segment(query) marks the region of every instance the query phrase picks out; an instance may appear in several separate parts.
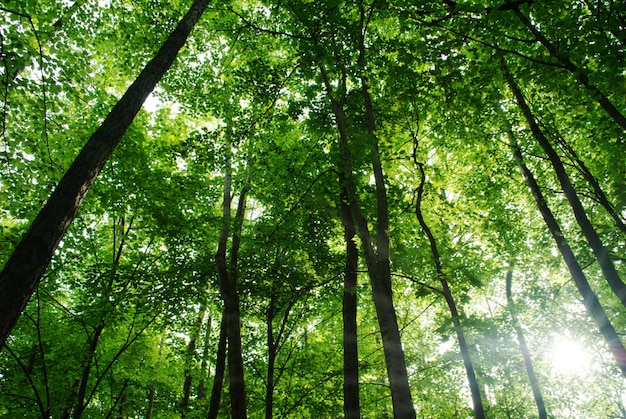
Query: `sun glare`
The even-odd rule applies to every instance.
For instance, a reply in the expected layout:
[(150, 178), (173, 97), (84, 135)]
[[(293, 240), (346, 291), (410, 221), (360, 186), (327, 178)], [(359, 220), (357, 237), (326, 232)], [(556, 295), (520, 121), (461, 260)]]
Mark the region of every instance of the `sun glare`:
[(557, 336), (553, 342), (550, 354), (550, 359), (552, 366), (556, 372), (569, 375), (582, 375), (586, 373), (590, 364), (590, 357), (581, 343), (569, 337)]

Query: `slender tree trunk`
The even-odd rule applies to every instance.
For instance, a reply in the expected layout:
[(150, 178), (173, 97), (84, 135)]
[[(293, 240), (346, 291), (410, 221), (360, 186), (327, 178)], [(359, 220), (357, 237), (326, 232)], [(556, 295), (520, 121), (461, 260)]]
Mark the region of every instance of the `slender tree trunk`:
[[(358, 249), (355, 241), (356, 237), (356, 231), (345, 187), (342, 186), (342, 192), (340, 198), (341, 215), (344, 227), (344, 236), (346, 244), (346, 260), (344, 274), (343, 315), (344, 387), (344, 419), (360, 419), (360, 415), (358, 342), (357, 325), (357, 305)], [(346, 185), (342, 175), (340, 179), (341, 185)]]
[(470, 389), (472, 398), (474, 414), (477, 419), (485, 419), (485, 415), (480, 388), (465, 336), (464, 329), (461, 323), (458, 309), (447, 280), (442, 268), (442, 264), (435, 238), (425, 220), (421, 209), (421, 205), (425, 180), (425, 174), (422, 163), (418, 162), (414, 152), (414, 157), (415, 163), (420, 171), (421, 178), (419, 186), (417, 190), (417, 197), (415, 210), (416, 216), (421, 227), (428, 239), (435, 264), (436, 272), (442, 287), (442, 293), (449, 308), (463, 360)]
[(0, 351), (12, 329), (45, 271), (58, 245), (74, 218), (84, 198), (100, 172), (150, 93), (171, 65), (207, 6), (210, 0), (195, 0), (190, 9), (153, 58), (111, 111), (102, 124), (91, 137), (60, 181), (51, 195), (10, 257), (0, 275)]
[(584, 69), (579, 67), (572, 62), (566, 54), (561, 51), (542, 34), (530, 20), (530, 19), (520, 12), (519, 5), (511, 8), (520, 20), (527, 28), (548, 51), (553, 58), (564, 68), (574, 75), (577, 81), (583, 85), (589, 91), (592, 98), (597, 101), (600, 105), (609, 115), (622, 129), (626, 130), (626, 117), (619, 111), (602, 91), (589, 80), (589, 77)]
[[(352, 171), (352, 157), (348, 147), (348, 140), (347, 129), (343, 109), (345, 97), (345, 84), (342, 84), (342, 98), (339, 102), (333, 98), (332, 89), (327, 75), (323, 67), (320, 67), (327, 94), (330, 100), (339, 133), (339, 144), (342, 166), (338, 169), (344, 178), (349, 203), (357, 232), (363, 246), (363, 250), (372, 289), (372, 293), (382, 340), (394, 411), (394, 418), (411, 419), (416, 417), (411, 395), (404, 353), (402, 346), (391, 289), (389, 259), (389, 248), (381, 248), (375, 251), (367, 221), (360, 208)], [(386, 204), (386, 197), (380, 193), (385, 190), (383, 185), (377, 187), (378, 214), (382, 215), (382, 219), (377, 220), (378, 233), (377, 240), (378, 245), (385, 242), (386, 230), (381, 231), (381, 226), (388, 222), (388, 214), (380, 208)], [(372, 159), (376, 159), (375, 152), (372, 148)], [(377, 178), (377, 183), (381, 180)]]
[(275, 365), (278, 346), (274, 335), (273, 322), (276, 315), (276, 295), (272, 293), (269, 304), (266, 324), (267, 332), (268, 362), (267, 371), (265, 403), (265, 419), (273, 419), (273, 399), (275, 384), (275, 379), (274, 375), (275, 371)]
[(223, 216), (223, 223), (216, 256), (216, 263), (224, 307), (228, 344), (228, 364), (230, 385), (229, 390), (231, 398), (231, 407), (233, 419), (247, 418), (245, 383), (242, 354), (240, 312), (240, 304), (237, 289), (238, 276), (237, 271), (238, 254), (241, 230), (246, 206), (246, 197), (249, 180), (242, 190), (239, 199), (237, 211), (233, 224), (233, 233), (231, 247), (230, 270), (226, 263), (226, 250), (230, 233), (230, 224), (231, 220), (230, 209), (231, 198), (230, 193), (232, 180), (231, 178), (230, 159), (228, 157), (224, 183)]
[(220, 326), (220, 334), (217, 351), (215, 365), (215, 374), (213, 380), (213, 384), (207, 419), (217, 419), (219, 411), (225, 371), (226, 358), (227, 340), (226, 321), (225, 314), (222, 318)]
[[(145, 419), (152, 419), (152, 414), (154, 405), (154, 401), (156, 394), (156, 389), (158, 381), (155, 377), (152, 381), (150, 389), (148, 396), (148, 407), (147, 407)], [(157, 362), (156, 368), (157, 372), (160, 368), (162, 362), (164, 343), (165, 345), (165, 333), (163, 333), (161, 337), (159, 346)]]
[(573, 210), (575, 217), (597, 260), (607, 282), (624, 307), (626, 307), (626, 286), (620, 277), (607, 250), (599, 237), (587, 215), (569, 178), (562, 161), (541, 130), (524, 98), (523, 94), (510, 73), (503, 57), (500, 57), (502, 71), (515, 97), (517, 103), (533, 133), (534, 138), (540, 145), (548, 157), (554, 169), (563, 191)]
[(183, 391), (183, 396), (180, 404), (182, 417), (185, 417), (186, 410), (189, 405), (190, 401), (193, 377), (192, 379), (192, 372), (196, 349), (196, 345), (200, 332), (206, 311), (206, 307), (202, 305), (199, 311), (199, 313), (190, 335), (190, 340), (187, 346), (185, 365)]
[(517, 310), (512, 295), (512, 283), (513, 271), (511, 267), (507, 272), (506, 277), (506, 290), (507, 308), (511, 317), (512, 324), (517, 336), (521, 354), (524, 360), (525, 366), (537, 408), (539, 419), (547, 419), (548, 417), (540, 386), (534, 368), (531, 355), (525, 337), (524, 332), (517, 318)]
[(546, 225), (552, 236), (571, 274), (575, 284), (583, 299), (583, 304), (598, 327), (623, 375), (626, 377), (626, 350), (617, 333), (590, 286), (586, 277), (567, 241), (557, 221), (549, 207), (534, 176), (525, 164), (520, 150), (515, 141), (513, 135), (509, 130), (509, 135), (514, 156), (524, 176)]
[(89, 351), (84, 365), (76, 398), (76, 402), (72, 417), (74, 419), (80, 419), (86, 407), (85, 400), (90, 373), (97, 346), (101, 335), (104, 329), (104, 323), (100, 323), (95, 329), (92, 337), (89, 342)]
[(206, 328), (203, 344), (202, 360), (201, 361), (200, 376), (197, 389), (197, 397), (200, 401), (206, 397), (205, 381), (207, 376), (208, 363), (209, 351), (209, 347), (208, 343), (210, 338), (212, 325), (212, 320), (211, 315), (209, 315)]

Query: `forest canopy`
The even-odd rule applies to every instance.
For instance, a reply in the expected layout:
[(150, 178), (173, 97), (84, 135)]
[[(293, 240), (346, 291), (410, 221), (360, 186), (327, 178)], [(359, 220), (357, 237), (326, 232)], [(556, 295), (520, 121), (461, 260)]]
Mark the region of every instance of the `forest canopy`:
[(422, 418), (626, 418), (626, 3), (612, 0), (444, 0), (436, 3), (411, 0), (183, 0), (0, 0), (0, 401), (0, 418)]

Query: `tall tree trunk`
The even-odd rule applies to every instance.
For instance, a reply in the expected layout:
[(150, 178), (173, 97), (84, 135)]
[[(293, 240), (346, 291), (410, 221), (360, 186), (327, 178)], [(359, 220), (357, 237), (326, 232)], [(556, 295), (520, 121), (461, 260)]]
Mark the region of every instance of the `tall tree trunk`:
[(417, 161), (415, 151), (414, 153), (414, 161), (420, 172), (421, 179), (417, 191), (417, 197), (415, 211), (416, 216), (421, 227), (428, 239), (435, 264), (436, 272), (442, 287), (442, 293), (449, 308), (463, 360), (470, 389), (473, 405), (474, 414), (477, 419), (485, 419), (485, 414), (479, 385), (465, 336), (464, 329), (461, 323), (458, 309), (447, 280), (442, 268), (442, 264), (435, 238), (424, 219), (421, 206), (425, 181), (425, 175), (423, 164)]
[(513, 78), (503, 57), (500, 57), (502, 71), (521, 111), (530, 127), (534, 137), (548, 157), (554, 169), (563, 191), (573, 210), (575, 217), (595, 256), (607, 282), (624, 307), (626, 307), (626, 285), (620, 277), (608, 252), (594, 228), (585, 211), (564, 167), (563, 163), (537, 123), (525, 99), (521, 90)]
[(224, 303), (224, 308), (228, 345), (229, 390), (231, 398), (231, 410), (234, 419), (247, 418), (245, 383), (241, 342), (240, 305), (237, 287), (238, 278), (237, 271), (238, 254), (240, 239), (240, 235), (244, 217), (249, 180), (243, 188), (240, 195), (236, 214), (233, 224), (233, 232), (232, 236), (230, 266), (226, 264), (226, 250), (230, 233), (231, 218), (230, 213), (231, 195), (230, 195), (232, 179), (229, 155), (226, 165), (226, 171), (224, 179), (223, 219), (221, 232), (216, 255), (216, 262), (221, 292)]
[[(389, 248), (383, 246), (375, 252), (367, 220), (361, 211), (357, 196), (356, 187), (352, 171), (352, 157), (348, 147), (348, 136), (343, 107), (345, 99), (345, 79), (342, 84), (342, 98), (338, 101), (333, 97), (331, 84), (324, 68), (320, 67), (326, 88), (327, 96), (329, 97), (337, 125), (342, 167), (337, 168), (345, 180), (345, 186), (357, 232), (363, 246), (363, 250), (372, 289), (372, 293), (382, 340), (394, 411), (394, 418), (412, 419), (416, 417), (411, 395), (404, 353), (402, 346), (391, 289), (389, 257)], [(386, 196), (381, 195), (385, 185), (377, 186), (377, 194), (378, 212), (383, 218), (377, 221), (377, 244), (385, 243), (386, 230), (380, 232), (380, 227), (387, 222), (388, 214), (380, 208), (385, 205)], [(374, 149), (372, 149), (372, 159), (376, 158)], [(371, 147), (378, 147), (375, 143)], [(377, 165), (373, 159), (372, 164)]]
[(531, 355), (525, 337), (524, 332), (518, 320), (516, 307), (512, 295), (512, 283), (513, 271), (510, 267), (506, 275), (506, 290), (507, 308), (511, 317), (512, 324), (517, 336), (520, 349), (524, 362), (538, 412), (539, 419), (547, 419), (548, 417), (540, 386), (534, 368)]
[[(344, 237), (346, 244), (346, 258), (344, 274), (343, 313), (344, 389), (344, 419), (360, 419), (359, 378), (358, 339), (357, 330), (357, 305), (358, 249), (355, 241), (356, 237), (356, 231), (345, 187), (342, 186), (342, 192), (340, 198), (341, 215), (344, 227)], [(340, 184), (345, 186), (345, 180), (341, 175)]]
[(8, 260), (0, 276), (0, 351), (4, 345), (12, 329), (45, 271), (60, 241), (75, 217), (78, 210), (88, 191), (148, 96), (171, 65), (197, 22), (208, 5), (209, 0), (195, 0), (190, 9), (153, 58), (110, 112), (102, 124), (91, 137), (60, 181), (53, 192)]
[(511, 8), (519, 19), (536, 38), (548, 51), (553, 58), (564, 68), (574, 75), (577, 81), (583, 85), (589, 91), (592, 98), (597, 101), (600, 105), (609, 115), (622, 129), (626, 130), (626, 117), (619, 111), (602, 91), (589, 80), (589, 77), (584, 69), (574, 64), (565, 53), (561, 51), (541, 33), (533, 23), (519, 9), (519, 4)]
[(575, 284), (583, 299), (584, 306), (598, 327), (623, 375), (626, 377), (626, 350), (617, 333), (592, 289), (583, 271), (567, 241), (557, 221), (549, 207), (534, 176), (524, 162), (521, 152), (510, 130), (509, 136), (514, 156), (529, 187), (544, 221), (554, 240), (571, 274)]
[(220, 334), (217, 351), (215, 365), (215, 374), (213, 379), (213, 383), (211, 397), (209, 405), (209, 410), (207, 415), (207, 419), (217, 419), (219, 411), (225, 371), (227, 343), (226, 320), (224, 315), (221, 320), (220, 329)]

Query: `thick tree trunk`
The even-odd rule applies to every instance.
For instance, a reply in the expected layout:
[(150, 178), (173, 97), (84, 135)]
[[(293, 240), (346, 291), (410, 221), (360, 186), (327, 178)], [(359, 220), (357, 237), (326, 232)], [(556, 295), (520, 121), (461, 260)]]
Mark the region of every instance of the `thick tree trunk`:
[(217, 419), (219, 411), (225, 371), (227, 343), (226, 319), (223, 315), (220, 326), (220, 334), (217, 351), (215, 365), (215, 374), (213, 380), (212, 390), (207, 419)]
[(520, 349), (524, 362), (538, 412), (539, 419), (547, 419), (548, 417), (539, 382), (535, 372), (530, 351), (526, 342), (524, 332), (517, 318), (517, 312), (512, 295), (512, 279), (513, 273), (512, 268), (507, 271), (506, 278), (506, 290), (507, 308), (511, 317), (513, 327), (516, 332)]
[[(346, 260), (344, 274), (343, 313), (344, 389), (344, 419), (360, 419), (360, 415), (358, 342), (357, 325), (357, 305), (358, 249), (355, 241), (356, 237), (356, 230), (348, 201), (348, 195), (343, 186), (340, 198), (341, 215), (344, 228), (344, 237), (346, 244)], [(342, 175), (340, 179), (341, 185), (346, 185)]]
[(60, 181), (44, 206), (37, 216), (9, 259), (0, 275), (0, 350), (4, 345), (12, 329), (45, 271), (60, 241), (75, 217), (80, 205), (100, 172), (150, 93), (171, 65), (207, 6), (210, 0), (195, 0), (190, 9), (154, 57), (146, 66), (135, 81), (113, 108), (100, 127), (91, 137)]
[(536, 38), (548, 51), (553, 58), (564, 68), (574, 75), (577, 81), (590, 91), (590, 96), (600, 104), (600, 105), (609, 115), (622, 129), (626, 130), (626, 117), (619, 111), (602, 91), (590, 81), (584, 69), (577, 66), (570, 60), (568, 56), (561, 51), (542, 34), (530, 20), (519, 10), (519, 6), (511, 8), (521, 21)]
[(548, 157), (554, 169), (563, 191), (571, 206), (576, 219), (596, 258), (607, 282), (624, 307), (626, 307), (626, 285), (620, 277), (607, 250), (599, 237), (587, 215), (569, 178), (562, 161), (538, 125), (520, 89), (510, 73), (503, 57), (501, 57), (501, 68), (506, 79), (520, 109), (532, 131), (534, 138), (540, 145)]
[(472, 398), (474, 414), (477, 419), (485, 419), (485, 413), (482, 401), (480, 388), (465, 336), (458, 309), (447, 280), (442, 268), (442, 264), (435, 238), (423, 217), (421, 205), (425, 180), (425, 173), (423, 168), (423, 164), (415, 160), (415, 163), (420, 171), (421, 180), (417, 190), (417, 197), (415, 211), (416, 216), (421, 227), (428, 239), (435, 264), (436, 272), (442, 286), (442, 293), (449, 308), (463, 360)]
[(534, 176), (525, 164), (520, 150), (510, 133), (510, 137), (514, 155), (530, 189), (541, 214), (571, 274), (575, 284), (583, 299), (583, 304), (598, 327), (623, 375), (626, 377), (626, 350), (617, 333), (590, 286), (582, 268), (578, 262), (557, 221), (549, 207)]

